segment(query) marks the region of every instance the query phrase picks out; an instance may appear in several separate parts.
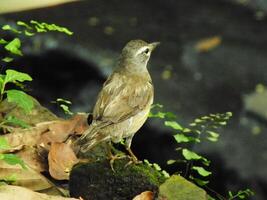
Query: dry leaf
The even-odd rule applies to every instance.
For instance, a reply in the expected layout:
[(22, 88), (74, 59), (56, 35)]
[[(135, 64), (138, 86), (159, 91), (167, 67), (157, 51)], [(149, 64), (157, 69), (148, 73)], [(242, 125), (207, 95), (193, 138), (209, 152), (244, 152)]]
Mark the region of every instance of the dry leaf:
[(14, 177), (15, 181), (12, 184), (25, 187), (30, 189), (33, 190), (38, 191), (43, 190), (54, 187), (46, 178), (39, 173), (28, 167), (27, 168), (26, 170), (21, 168), (19, 165), (9, 165), (3, 161), (0, 161), (0, 180), (4, 180), (8, 177)]
[[(54, 142), (65, 142), (69, 136), (74, 135), (81, 135), (85, 130), (89, 128), (87, 124), (87, 116), (83, 114), (76, 114), (72, 119), (68, 120), (54, 121), (56, 122), (47, 124), (47, 131), (41, 135), (41, 137), (39, 141), (38, 140), (38, 144), (40, 144), (47, 149), (49, 149), (51, 143)], [(40, 127), (43, 124), (39, 124)]]
[[(31, 146), (40, 145), (45, 148), (49, 150), (51, 142), (63, 142), (71, 135), (75, 134), (80, 135), (88, 128), (87, 121), (87, 116), (84, 114), (76, 114), (72, 119), (66, 120), (60, 120), (44, 122), (36, 124), (34, 127), (28, 129), (14, 128), (14, 132), (2, 136), (7, 139), (11, 149), (8, 149), (8, 152), (12, 152), (16, 149), (20, 149), (24, 146)], [(7, 152), (7, 150), (0, 150), (0, 153)]]
[(4, 186), (0, 186), (0, 199), (3, 200), (44, 200), (78, 200), (80, 199), (73, 198), (69, 198), (58, 196), (54, 196), (40, 193), (34, 192), (28, 189), (22, 187), (16, 186), (6, 185), (2, 185)]
[(31, 147), (24, 147), (24, 148), (16, 153), (16, 155), (20, 157), (27, 165), (28, 166), (37, 172), (42, 172), (47, 171), (48, 168), (46, 159), (47, 157), (47, 151), (45, 155), (46, 156), (42, 156), (41, 151), (38, 149)]
[(195, 48), (198, 52), (207, 52), (213, 49), (219, 45), (221, 44), (222, 40), (223, 39), (219, 36), (215, 36), (213, 37), (207, 38), (199, 41), (199, 42), (196, 43)]
[(133, 200), (153, 200), (154, 196), (153, 192), (149, 191), (144, 191), (146, 192), (143, 192), (140, 194), (134, 197)]
[(68, 180), (69, 178), (69, 173), (71, 169), (74, 164), (78, 163), (79, 160), (77, 158), (70, 145), (63, 143), (52, 143), (48, 156), (49, 169), (50, 175), (54, 178), (58, 180)]

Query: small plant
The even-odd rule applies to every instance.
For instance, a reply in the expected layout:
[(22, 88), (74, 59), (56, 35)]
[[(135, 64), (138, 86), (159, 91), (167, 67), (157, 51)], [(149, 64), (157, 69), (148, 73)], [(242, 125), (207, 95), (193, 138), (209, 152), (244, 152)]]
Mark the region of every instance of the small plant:
[[(23, 53), (21, 49), (21, 45), (22, 43), (19, 37), (22, 35), (31, 37), (38, 33), (42, 33), (50, 31), (55, 31), (64, 33), (68, 35), (74, 34), (66, 28), (58, 26), (54, 24), (50, 24), (42, 22), (39, 22), (32, 20), (28, 23), (21, 21), (16, 22), (17, 27), (15, 28), (7, 24), (2, 26), (2, 30), (12, 32), (15, 36), (13, 39), (7, 40), (3, 38), (0, 38), (0, 44), (9, 56), (2, 57), (1, 60), (5, 63), (9, 63), (13, 61), (17, 56), (23, 56)], [(20, 72), (11, 69), (7, 69), (4, 74), (0, 74), (0, 104), (5, 98), (9, 103), (14, 103), (28, 114), (33, 109), (34, 105), (32, 98), (23, 91), (14, 89), (8, 90), (6, 89), (6, 85), (9, 84), (20, 86), (20, 88), (23, 88), (23, 83), (26, 81), (32, 81), (31, 75), (24, 73)], [(11, 118), (5, 118), (0, 124), (1, 128), (4, 124), (10, 123), (21, 126), (25, 128), (28, 126), (20, 120), (16, 119), (17, 118), (11, 116)], [(63, 104), (62, 108), (68, 111), (68, 107), (67, 109)]]
[(71, 112), (69, 107), (72, 103), (71, 101), (60, 98), (55, 99), (57, 100), (50, 102), (56, 104), (63, 110), (63, 112), (67, 115), (73, 115), (73, 112)]
[[(229, 120), (232, 116), (231, 112), (212, 114), (207, 115), (196, 119), (186, 127), (182, 126), (176, 121), (176, 117), (173, 113), (169, 112), (162, 112), (163, 105), (157, 104), (152, 106), (152, 109), (148, 117), (155, 118), (159, 118), (164, 120), (164, 125), (167, 127), (172, 129), (174, 133), (174, 138), (176, 142), (181, 145), (175, 150), (180, 153), (183, 159), (181, 160), (168, 160), (167, 164), (181, 163), (185, 163), (187, 165), (187, 169), (184, 175), (186, 176), (200, 186), (204, 186), (209, 183), (207, 178), (213, 173), (206, 168), (210, 165), (210, 160), (199, 154), (187, 148), (181, 146), (183, 144), (195, 144), (199, 143), (204, 140), (212, 142), (217, 142), (219, 137), (218, 130), (222, 127), (226, 125)], [(240, 191), (235, 195), (231, 192), (229, 192), (229, 200), (236, 199), (236, 198), (243, 199), (254, 194), (249, 188), (248, 190)], [(200, 178), (195, 178), (190, 172), (193, 171), (197, 173)], [(220, 200), (225, 200), (227, 199), (218, 195)]]
[[(25, 164), (20, 158), (13, 154), (1, 153), (0, 154), (0, 160), (4, 160), (7, 163), (11, 165), (14, 165), (19, 164), (22, 168), (26, 169), (26, 165)], [(6, 150), (11, 148), (8, 143), (6, 139), (4, 137), (0, 137), (0, 149), (1, 151)]]
[[(16, 28), (11, 26), (7, 24), (2, 26), (2, 30), (11, 32), (13, 34), (13, 38), (9, 39), (3, 38), (0, 37), (0, 46), (5, 52), (5, 56), (0, 56), (1, 62), (2, 60), (1, 70), (4, 74), (0, 74), (0, 105), (5, 99), (9, 102), (14, 104), (23, 110), (25, 114), (29, 114), (32, 110), (34, 106), (33, 98), (23, 91), (24, 85), (23, 85), (25, 81), (32, 81), (32, 78), (29, 74), (10, 69), (3, 70), (5, 63), (11, 63), (15, 58), (19, 56), (23, 56), (23, 53), (21, 49), (22, 42), (20, 38), (21, 36), (25, 36), (29, 37), (33, 36), (38, 33), (42, 33), (51, 31), (55, 31), (64, 33), (68, 35), (74, 34), (66, 28), (58, 26), (54, 24), (48, 24), (43, 22), (39, 22), (32, 20), (28, 23), (20, 21), (18, 20)], [(30, 126), (23, 121), (13, 116), (5, 116), (0, 123), (0, 127), (3, 129), (11, 130), (11, 125), (15, 125), (23, 128), (27, 128)], [(0, 159), (11, 165), (19, 164), (23, 169), (27, 169), (25, 163), (18, 157), (14, 154), (7, 153), (0, 153)], [(0, 148), (1, 152), (10, 149), (10, 147), (7, 141), (4, 137), (0, 137)], [(0, 183), (6, 182), (4, 183), (14, 182), (16, 176), (12, 176), (4, 178)], [(6, 85), (11, 85), (18, 86), (22, 89), (7, 89)], [(65, 110), (70, 112), (68, 109), (62, 106)]]
[(254, 195), (254, 192), (249, 189), (244, 189), (246, 190), (242, 190), (238, 191), (235, 195), (233, 192), (229, 191), (228, 193), (229, 197), (228, 200), (241, 199), (246, 199), (246, 198)]
[[(8, 164), (11, 165), (15, 165), (17, 164), (21, 166), (22, 168), (22, 169), (26, 170), (27, 168), (24, 162), (24, 161), (14, 154), (4, 153), (0, 153), (0, 160), (2, 160)], [(0, 180), (0, 185), (6, 184), (10, 184), (16, 181), (16, 174), (12, 174), (12, 175), (7, 176), (1, 179)], [(0, 151), (4, 151), (5, 150), (10, 149), (10, 147), (7, 141), (4, 137), (0, 137)]]
[[(212, 142), (217, 142), (219, 135), (217, 131), (220, 127), (225, 126), (232, 115), (231, 111), (226, 113), (220, 114), (211, 114), (196, 119), (186, 127), (181, 126), (177, 121), (175, 121), (176, 116), (173, 113), (167, 112), (158, 111), (154, 113), (152, 111), (149, 116), (164, 119), (164, 126), (171, 128), (174, 132), (174, 138), (178, 144), (187, 143), (200, 143), (202, 139), (206, 139)], [(187, 163), (187, 166), (191, 169), (187, 169), (187, 171), (194, 171), (203, 178), (210, 176), (212, 173), (205, 168), (210, 165), (210, 161), (206, 158), (187, 148), (178, 147), (180, 148), (175, 149), (180, 152), (184, 160), (169, 160), (166, 164), (173, 164), (177, 162), (182, 162)], [(209, 180), (204, 180), (197, 178), (193, 177), (193, 175), (189, 175), (189, 178), (198, 184), (202, 186), (207, 184)], [(153, 107), (161, 110), (162, 105), (157, 104)], [(198, 165), (193, 165), (193, 161), (198, 161)]]
[(149, 161), (145, 159), (144, 162), (145, 164), (149, 166), (154, 168), (156, 170), (160, 172), (165, 178), (169, 178), (170, 177), (169, 173), (164, 170), (162, 170), (162, 169), (157, 163), (153, 163), (153, 164), (149, 162)]

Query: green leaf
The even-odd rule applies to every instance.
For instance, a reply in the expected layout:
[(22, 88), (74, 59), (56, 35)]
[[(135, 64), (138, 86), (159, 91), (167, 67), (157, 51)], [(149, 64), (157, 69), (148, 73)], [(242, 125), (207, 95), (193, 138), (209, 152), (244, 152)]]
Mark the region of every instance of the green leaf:
[(3, 27), (2, 25), (2, 30), (8, 31), (6, 30), (19, 34), (22, 32), (17, 30), (18, 29), (13, 28), (9, 25), (4, 25)]
[(7, 138), (1, 137), (0, 138), (0, 149), (9, 149), (10, 147), (7, 140), (5, 139)]
[(253, 196), (255, 194), (252, 190), (248, 189), (244, 190), (242, 190), (238, 191), (235, 195), (233, 192), (229, 191), (228, 194), (229, 197), (228, 200), (232, 200), (237, 198), (242, 199), (244, 199), (250, 196)]
[(213, 142), (217, 142), (219, 137), (219, 134), (213, 131), (205, 131), (210, 135), (206, 138), (209, 140)]
[(14, 38), (13, 40), (8, 43), (5, 47), (5, 49), (13, 54), (21, 56), (23, 55), (20, 49), (19, 48), (21, 47), (21, 43), (19, 38)]
[(18, 81), (21, 82), (28, 81), (32, 81), (32, 79), (29, 75), (25, 73), (19, 72), (15, 70), (8, 69), (7, 71), (6, 69), (6, 72), (5, 83)]
[(5, 125), (6, 123), (10, 124), (8, 123), (15, 125), (17, 125), (23, 128), (28, 128), (31, 126), (29, 125), (25, 122), (13, 116), (8, 116), (7, 119), (4, 120)]
[(176, 160), (171, 160), (173, 159), (167, 161), (167, 165), (171, 165), (177, 162)]
[(13, 58), (9, 57), (6, 57), (2, 59), (2, 61), (7, 62), (7, 63), (13, 61)]
[(23, 169), (27, 169), (25, 164), (24, 161), (14, 154), (1, 154), (4, 156), (2, 157), (0, 159), (2, 158), (2, 160), (4, 160), (7, 164), (14, 165), (19, 164)]
[(25, 30), (24, 33), (26, 36), (34, 36), (35, 34), (36, 33), (30, 32), (27, 30)]
[(218, 138), (211, 137), (207, 137), (207, 141), (208, 140), (212, 142), (217, 142), (218, 140)]
[(8, 102), (13, 102), (15, 103), (27, 113), (29, 113), (32, 109), (34, 106), (32, 98), (24, 92), (23, 91), (15, 90), (8, 90), (6, 91), (7, 95), (7, 98)]
[(28, 29), (34, 29), (26, 23), (22, 21), (17, 21), (17, 25), (22, 26)]
[(154, 113), (150, 112), (148, 117), (153, 118), (161, 118), (161, 119), (165, 118), (165, 113), (161, 112)]
[(177, 143), (190, 142), (200, 142), (200, 140), (198, 138), (187, 136), (183, 134), (178, 134), (174, 135), (174, 137)]
[(204, 121), (200, 119), (195, 119), (195, 121), (193, 122), (198, 123), (202, 123)]
[(0, 44), (6, 44), (9, 43), (5, 40), (1, 38), (0, 40)]
[(0, 74), (0, 91), (2, 91), (2, 88), (4, 83), (5, 75)]
[(165, 115), (166, 118), (171, 119), (176, 119), (176, 115), (174, 113), (170, 112), (166, 112)]
[(233, 197), (233, 195), (232, 191), (228, 191), (228, 193), (229, 197)]
[(219, 136), (219, 134), (213, 131), (207, 131), (207, 132), (211, 137), (218, 138)]
[(153, 165), (146, 159), (144, 159), (144, 163), (149, 166), (151, 167)]
[(63, 99), (64, 98), (58, 98), (57, 97), (56, 102), (61, 103), (63, 103), (71, 105), (73, 103), (71, 101)]
[(157, 171), (161, 171), (161, 167), (156, 163), (153, 163), (154, 170), (155, 168)]
[(202, 159), (202, 156), (201, 156), (194, 152), (187, 149), (183, 149), (182, 152), (182, 154), (186, 160), (198, 160)]
[(164, 122), (165, 126), (170, 127), (173, 129), (177, 130), (181, 130), (184, 128), (175, 121), (166, 121)]
[(201, 160), (203, 164), (205, 164), (207, 167), (210, 163), (210, 161), (204, 157), (199, 155), (196, 153), (185, 148), (183, 149), (182, 150), (182, 154), (186, 160)]
[(65, 113), (66, 114), (72, 115), (74, 114), (70, 111), (68, 106), (63, 104), (60, 105), (60, 106), (63, 110)]
[(161, 171), (161, 172), (165, 178), (170, 178), (170, 177), (169, 173), (164, 170)]
[(188, 133), (192, 132), (192, 130), (188, 128), (185, 128), (181, 131), (184, 133)]
[(206, 177), (212, 174), (211, 172), (206, 170), (202, 167), (197, 166), (193, 166), (192, 169), (198, 172), (198, 174), (204, 177)]
[(31, 20), (30, 23), (35, 25), (35, 27), (38, 33), (39, 32), (46, 32), (47, 30), (51, 31), (55, 31), (62, 32), (68, 35), (72, 35), (74, 33), (72, 32), (66, 28), (64, 27), (59, 26), (54, 24), (49, 24), (42, 22), (43, 23), (36, 22), (38, 21)]
[(40, 28), (40, 27), (36, 25), (35, 28), (38, 33), (46, 32), (48, 31), (43, 28)]
[(196, 182), (199, 186), (204, 186), (208, 184), (209, 182), (209, 181), (196, 178), (191, 176), (190, 178)]
[(196, 123), (191, 123), (188, 125), (193, 127), (197, 125)]
[(151, 109), (158, 108), (163, 108), (163, 105), (161, 104), (153, 104), (152, 106), (151, 104)]
[(233, 113), (231, 112), (226, 112), (226, 116), (229, 118), (233, 116)]
[(16, 180), (17, 182), (17, 175), (16, 174), (13, 174), (6, 176), (1, 179), (0, 180), (1, 181), (3, 181), (7, 183), (7, 184), (11, 184), (15, 182)]
[(11, 30), (11, 26), (9, 25), (4, 25), (3, 27), (2, 25), (2, 30)]
[(225, 121), (221, 122), (218, 123), (223, 126), (224, 126), (228, 123)]

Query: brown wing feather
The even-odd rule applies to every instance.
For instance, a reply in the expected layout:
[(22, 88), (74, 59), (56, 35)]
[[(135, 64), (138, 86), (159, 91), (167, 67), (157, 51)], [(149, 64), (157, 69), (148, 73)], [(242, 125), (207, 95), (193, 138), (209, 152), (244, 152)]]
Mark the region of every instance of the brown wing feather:
[[(131, 76), (129, 77), (120, 75), (115, 73), (107, 80), (105, 84), (98, 97), (94, 110), (93, 114), (96, 121), (101, 120), (103, 123), (108, 121), (112, 123), (117, 123), (133, 116), (137, 114), (141, 110), (152, 103), (153, 99), (153, 87), (148, 78)], [(131, 81), (134, 85), (130, 84)]]

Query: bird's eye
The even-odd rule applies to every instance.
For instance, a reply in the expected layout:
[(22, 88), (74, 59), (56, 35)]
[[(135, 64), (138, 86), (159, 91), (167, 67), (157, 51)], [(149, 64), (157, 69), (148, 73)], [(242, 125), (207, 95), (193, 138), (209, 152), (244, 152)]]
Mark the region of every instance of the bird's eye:
[(145, 49), (144, 53), (147, 54), (149, 53), (149, 49), (147, 49), (149, 48)]

